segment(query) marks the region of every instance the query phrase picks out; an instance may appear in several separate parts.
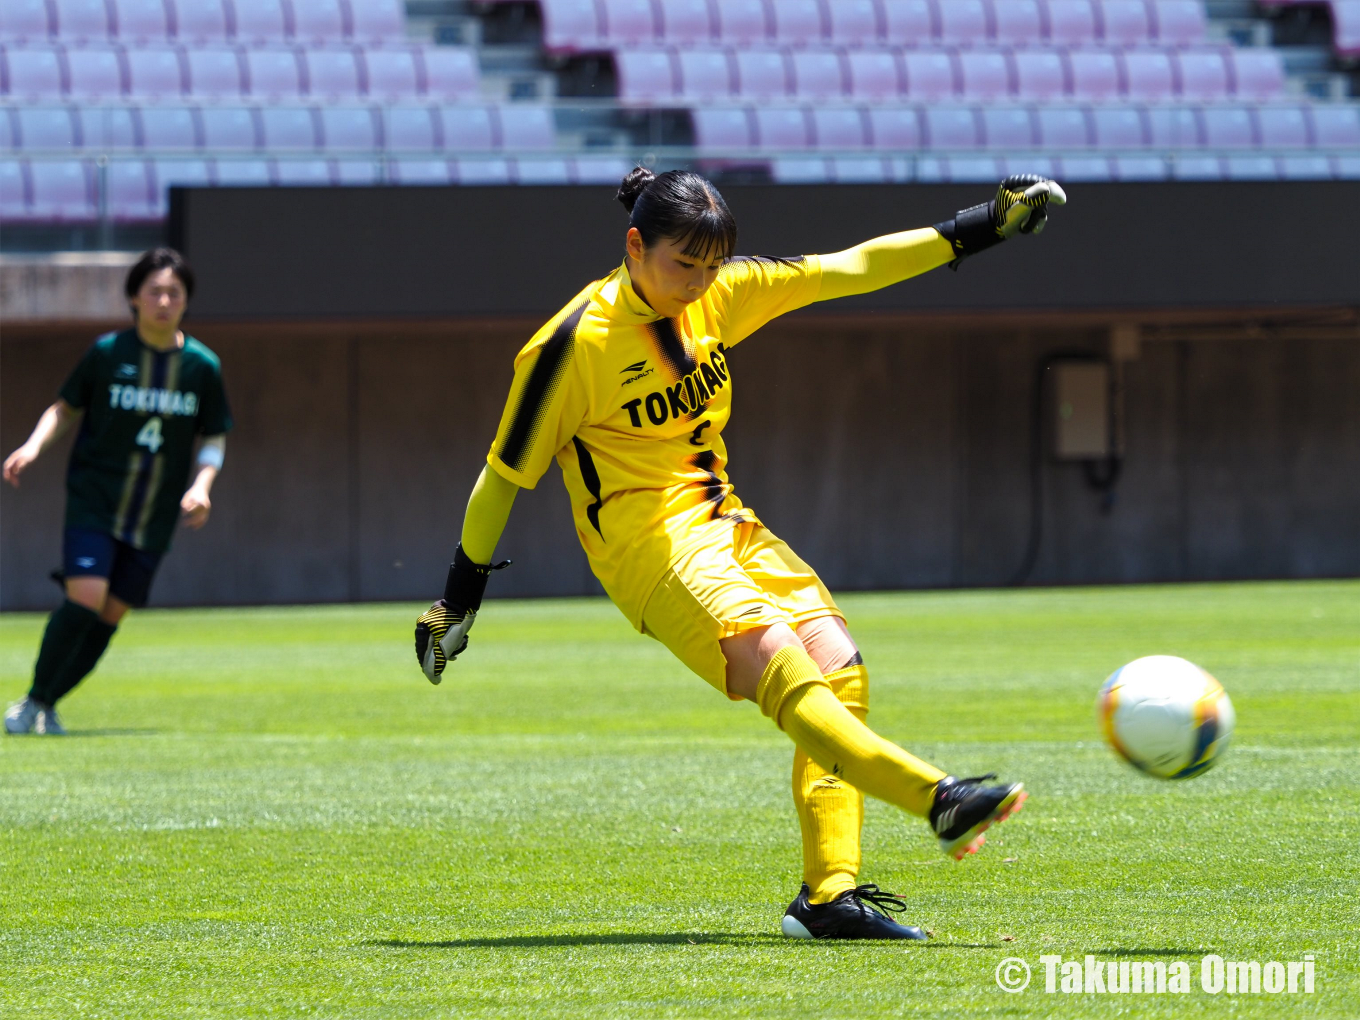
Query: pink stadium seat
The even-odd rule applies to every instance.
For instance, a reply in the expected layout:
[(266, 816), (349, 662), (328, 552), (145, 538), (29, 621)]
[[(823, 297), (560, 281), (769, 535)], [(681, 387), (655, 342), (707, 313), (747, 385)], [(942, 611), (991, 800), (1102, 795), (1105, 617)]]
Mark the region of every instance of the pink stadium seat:
[(43, 46), (31, 49), (7, 47), (4, 52), (6, 89), (5, 94), (12, 99), (27, 102), (51, 100), (61, 97), (62, 91), (62, 74), (58, 50)]
[(303, 52), (302, 57), (305, 69), (308, 94), (314, 98), (331, 100), (356, 97), (360, 92), (360, 79), (356, 53), (348, 49), (318, 49)]
[(994, 29), (993, 36), (998, 44), (1010, 46), (1023, 46), (1036, 45), (1042, 38), (1042, 17), (1038, 0), (995, 0), (991, 5)]
[(899, 107), (877, 107), (868, 109), (869, 131), (869, 142), (877, 150), (916, 150), (922, 146), (922, 133), (917, 111), (913, 108)]
[(1185, 46), (1203, 42), (1206, 34), (1206, 19), (1203, 3), (1198, 0), (1153, 0), (1149, 5), (1156, 38), (1164, 46)]
[(1320, 148), (1339, 148), (1360, 147), (1360, 109), (1353, 105), (1315, 105), (1310, 108), (1312, 121), (1314, 144)]
[(1238, 156), (1229, 156), (1224, 160), (1226, 180), (1276, 180), (1279, 176), (1279, 170), (1275, 157), (1262, 155), (1242, 155)]
[(454, 154), (465, 152), (482, 152), (489, 151), (496, 147), (495, 129), (490, 110), (480, 106), (463, 107), (445, 107), (436, 112), (443, 149)]
[(1000, 51), (961, 51), (956, 58), (962, 95), (970, 100), (989, 101), (1007, 96), (1010, 92), (1009, 70), (1006, 58)]
[(984, 144), (993, 149), (1026, 149), (1034, 146), (1034, 129), (1030, 111), (1024, 107), (1002, 106), (990, 106), (982, 109), (981, 115)]
[[(0, 4), (0, 40), (19, 42), (45, 42), (54, 33), (49, 18), (49, 9), (45, 0), (6, 0), (5, 4)], [(19, 164), (10, 164), (16, 168)]]
[(379, 125), (374, 110), (368, 107), (326, 106), (319, 110), (321, 129), (322, 147), (327, 150), (376, 150), (380, 148)]
[(877, 100), (896, 97), (901, 90), (900, 74), (896, 58), (891, 52), (879, 50), (850, 51), (846, 56), (847, 67), (851, 94), (858, 98)]
[(309, 108), (287, 107), (264, 107), (259, 112), (263, 147), (266, 151), (275, 152), (284, 150), (295, 151), (312, 150), (318, 148), (317, 125), (313, 110)]
[(199, 112), (205, 149), (249, 151), (259, 148), (258, 121), (255, 110), (239, 107), (204, 107)]
[(1157, 156), (1116, 156), (1113, 160), (1113, 179), (1121, 181), (1154, 181), (1165, 180), (1169, 174), (1165, 159)]
[(1284, 156), (1279, 159), (1281, 179), (1289, 180), (1307, 180), (1330, 179), (1332, 175), (1330, 161), (1324, 156), (1313, 155), (1309, 156)]
[(1085, 111), (1079, 108), (1065, 106), (1040, 108), (1036, 114), (1039, 144), (1046, 149), (1067, 150), (1085, 148), (1091, 144), (1090, 129)]
[(1283, 94), (1285, 79), (1282, 57), (1278, 50), (1265, 48), (1247, 49), (1232, 48), (1226, 54), (1231, 72), (1234, 95), (1241, 99), (1269, 99)]
[(1150, 35), (1150, 26), (1145, 3), (1141, 0), (1102, 0), (1098, 7), (1102, 29), (1102, 39), (1107, 46), (1130, 46), (1146, 43)]
[(287, 159), (276, 161), (274, 167), (274, 179), (278, 185), (294, 187), (302, 186), (321, 187), (330, 186), (334, 181), (332, 165), (329, 161), (313, 159)]
[(602, 35), (594, 0), (540, 0), (543, 23), (543, 34), (545, 49), (558, 52), (573, 52), (598, 46)]
[(389, 162), (388, 167), (391, 183), (412, 186), (441, 186), (449, 184), (451, 179), (449, 166), (446, 160), (435, 159), (399, 158)]
[(373, 159), (338, 159), (330, 162), (333, 182), (340, 185), (365, 186), (382, 182), (381, 165)]
[(945, 0), (937, 7), (939, 22), (939, 37), (941, 42), (950, 45), (984, 45), (987, 41), (987, 16), (982, 0)]
[(1003, 175), (1024, 174), (1037, 174), (1056, 179), (1060, 176), (1056, 161), (1045, 156), (1037, 156), (1029, 153), (1021, 155), (1003, 156), (1001, 160)]
[(176, 36), (181, 43), (197, 45), (220, 43), (227, 38), (227, 19), (222, 0), (170, 0), (175, 11)]
[(138, 125), (137, 137), (140, 148), (150, 151), (189, 151), (199, 148), (198, 128), (191, 109), (180, 107), (150, 107), (138, 108), (134, 115)]
[(232, 0), (235, 18), (235, 37), (239, 42), (253, 45), (281, 43), (289, 33), (285, 12), (282, 0)]
[(777, 50), (742, 50), (735, 52), (738, 91), (741, 96), (749, 98), (769, 98), (787, 95), (787, 80), (784, 56)]
[(186, 50), (185, 56), (188, 72), (188, 90), (190, 94), (206, 98), (236, 97), (244, 93), (241, 61), (237, 50), (224, 48)]
[(1011, 62), (1016, 94), (1021, 99), (1045, 101), (1061, 97), (1065, 91), (1065, 75), (1062, 58), (1055, 50), (1023, 50), (1012, 53)]
[(1164, 149), (1179, 149), (1198, 146), (1203, 143), (1199, 120), (1194, 110), (1186, 107), (1157, 106), (1148, 108), (1145, 113), (1146, 135), (1150, 147)]
[(811, 112), (814, 144), (817, 148), (842, 150), (862, 148), (865, 144), (866, 135), (863, 117), (859, 110), (851, 107), (829, 107), (825, 108), (813, 108)]
[(817, 0), (778, 0), (769, 7), (773, 16), (774, 37), (779, 44), (798, 47), (821, 44), (823, 36), (821, 13)]
[(1113, 176), (1110, 159), (1100, 156), (1064, 156), (1061, 160), (1059, 169), (1054, 172), (1064, 181), (1087, 182), (1103, 182), (1112, 180)]
[(21, 221), (28, 217), (27, 184), (24, 165), (16, 160), (6, 159), (0, 161), (0, 221)]
[(471, 159), (453, 161), (456, 179), (460, 185), (469, 186), (505, 185), (512, 183), (512, 178), (509, 161), (502, 159)]
[(938, 36), (934, 7), (928, 0), (880, 0), (883, 19), (885, 39), (892, 44), (916, 47), (929, 46)]
[(688, 100), (704, 102), (727, 97), (735, 92), (730, 61), (725, 51), (708, 49), (678, 51), (677, 57), (679, 84), (679, 94)]
[(1090, 0), (1046, 0), (1046, 34), (1052, 44), (1068, 47), (1089, 45), (1097, 37), (1097, 19)]
[(436, 99), (452, 99), (462, 97), (477, 97), (480, 92), (480, 71), (473, 49), (464, 47), (427, 47), (419, 52), (423, 65), (426, 94)]
[(1333, 26), (1333, 40), (1336, 51), (1343, 56), (1352, 56), (1360, 54), (1360, 0), (1332, 0), (1331, 7)]
[(830, 177), (834, 182), (849, 184), (880, 183), (890, 180), (884, 160), (878, 158), (862, 157), (835, 157), (830, 160)]
[(405, 10), (402, 0), (350, 0), (352, 36), (356, 41), (368, 43), (401, 42), (406, 38)]
[(367, 91), (369, 96), (380, 99), (404, 99), (417, 94), (419, 90), (418, 72), (414, 54), (408, 49), (375, 50), (371, 49), (362, 52), (366, 75)]
[(76, 122), (67, 108), (21, 108), (15, 111), (17, 147), (29, 151), (74, 149), (77, 145)]
[(1001, 165), (998, 160), (988, 157), (951, 157), (920, 160), (918, 167), (918, 179), (924, 182), (947, 182), (980, 183), (996, 180), (1001, 174)]
[(573, 160), (573, 179), (576, 183), (617, 186), (620, 181), (635, 165), (632, 161), (606, 156), (579, 156)]
[(1228, 70), (1225, 66), (1223, 57), (1218, 51), (1181, 51), (1175, 55), (1179, 92), (1183, 99), (1193, 101), (1217, 101), (1227, 97), (1229, 90)]
[(559, 159), (537, 159), (520, 159), (512, 161), (514, 181), (520, 185), (555, 186), (571, 183), (571, 169), (567, 160)]
[(237, 187), (266, 187), (274, 184), (270, 166), (267, 161), (258, 159), (227, 159), (214, 161), (212, 173), (214, 184), (218, 186)]
[(767, 37), (765, 7), (761, 0), (724, 0), (713, 7), (718, 19), (718, 36), (723, 42), (732, 45), (763, 43)]
[(246, 49), (244, 53), (247, 79), (251, 96), (273, 100), (297, 97), (301, 92), (301, 70), (297, 52), (291, 49)]
[(771, 179), (778, 184), (823, 184), (829, 179), (827, 160), (823, 158), (805, 157), (781, 157), (771, 161), (769, 165)]
[(124, 53), (128, 77), (128, 92), (131, 96), (146, 98), (178, 98), (184, 94), (185, 78), (180, 53), (176, 50), (168, 48), (151, 49), (127, 49)]
[(164, 0), (115, 0), (114, 4), (118, 38), (125, 44), (148, 44), (165, 43), (170, 35), (169, 29), (168, 10)]
[(747, 110), (738, 108), (710, 108), (691, 111), (696, 146), (701, 149), (715, 149), (746, 148), (751, 145), (751, 126)]
[(807, 117), (802, 109), (783, 107), (762, 107), (755, 109), (756, 144), (766, 149), (797, 149), (809, 147), (811, 141)]
[(878, 41), (878, 17), (873, 0), (828, 0), (824, 7), (831, 41), (837, 45), (853, 47), (875, 45)]
[(141, 160), (112, 160), (106, 168), (106, 196), (109, 216), (116, 222), (140, 222), (156, 219), (156, 211), (147, 164)]
[(1067, 56), (1072, 95), (1079, 100), (1104, 101), (1118, 96), (1120, 91), (1120, 72), (1114, 54), (1099, 50), (1075, 50)]
[(171, 187), (179, 186), (190, 187), (206, 187), (212, 183), (208, 163), (202, 160), (154, 160), (151, 169), (153, 206), (156, 220), (166, 216), (168, 205), (168, 192)]
[(138, 147), (138, 133), (134, 118), (134, 109), (124, 106), (85, 106), (74, 111), (78, 124), (78, 136), (85, 149), (99, 152), (130, 151)]
[(658, 34), (668, 43), (674, 45), (708, 45), (713, 36), (708, 0), (659, 0), (660, 21)]
[(104, 0), (53, 0), (56, 17), (56, 31), (65, 43), (76, 43), (88, 41), (105, 41), (111, 33), (107, 6)]
[(1152, 50), (1134, 50), (1122, 54), (1123, 73), (1123, 91), (1130, 100), (1138, 102), (1155, 102), (1169, 99), (1175, 93), (1175, 80), (1171, 61), (1168, 53)]
[(1142, 114), (1137, 108), (1125, 106), (1113, 106), (1093, 109), (1090, 114), (1093, 140), (1097, 147), (1107, 149), (1125, 149), (1142, 147), (1145, 141)]
[(955, 84), (954, 65), (948, 54), (940, 51), (910, 51), (903, 55), (902, 62), (907, 94), (915, 99), (929, 101), (952, 96), (956, 90)]
[(120, 96), (124, 93), (122, 67), (117, 51), (107, 47), (89, 47), (85, 48), (66, 48), (65, 55), (69, 96), (84, 101), (108, 100)]
[(946, 150), (976, 148), (980, 142), (974, 109), (966, 107), (932, 107), (925, 110), (925, 138), (929, 148)]
[(30, 186), (31, 200), (29, 208), (32, 219), (50, 222), (87, 222), (96, 219), (97, 211), (90, 169), (84, 162), (72, 160), (34, 162), (30, 167)]
[(788, 61), (793, 73), (793, 90), (796, 95), (810, 99), (824, 99), (842, 96), (846, 90), (841, 58), (835, 51), (821, 50), (793, 51)]
[(665, 100), (675, 95), (675, 75), (670, 52), (663, 49), (617, 50), (614, 55), (619, 97), (623, 102), (647, 104)]
[(605, 34), (612, 46), (638, 46), (652, 43), (657, 35), (655, 20), (650, 0), (600, 0), (604, 13), (604, 24)]
[(0, 152), (11, 152), (19, 148), (11, 110), (0, 108)]
[[(389, 151), (435, 151), (438, 147), (434, 121), (430, 108), (423, 106), (389, 106), (381, 110), (384, 147)], [(490, 130), (488, 122), (487, 133), (489, 147)]]
[(300, 42), (309, 45), (320, 45), (333, 44), (342, 40), (345, 34), (345, 19), (340, 0), (292, 0), (293, 24), (292, 36)]
[(1257, 126), (1262, 147), (1274, 149), (1307, 147), (1309, 141), (1308, 121), (1303, 110), (1297, 107), (1262, 107), (1255, 110)]
[(502, 148), (514, 151), (554, 149), (556, 144), (556, 131), (552, 109), (546, 107), (515, 104), (499, 106), (499, 141)]

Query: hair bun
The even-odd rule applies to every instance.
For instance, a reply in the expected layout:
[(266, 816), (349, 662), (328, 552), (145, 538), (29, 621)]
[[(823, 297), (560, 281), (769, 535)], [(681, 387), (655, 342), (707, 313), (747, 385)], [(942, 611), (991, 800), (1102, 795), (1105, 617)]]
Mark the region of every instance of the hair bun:
[(631, 214), (638, 198), (645, 189), (655, 180), (656, 176), (651, 170), (639, 165), (627, 174), (621, 183), (616, 198), (623, 206)]

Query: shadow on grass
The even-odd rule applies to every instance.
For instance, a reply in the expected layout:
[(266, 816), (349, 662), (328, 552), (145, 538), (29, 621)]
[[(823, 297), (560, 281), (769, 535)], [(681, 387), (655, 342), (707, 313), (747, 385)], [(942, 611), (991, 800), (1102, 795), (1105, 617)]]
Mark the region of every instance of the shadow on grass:
[[(415, 940), (393, 939), (369, 940), (359, 944), (368, 947), (402, 949), (524, 948), (555, 947), (653, 945), (726, 945), (760, 947), (800, 945), (800, 941), (773, 934), (731, 933), (614, 933), (492, 937), (440, 940)], [(979, 944), (931, 942), (915, 946), (921, 949), (1000, 949), (1000, 944)], [(841, 947), (852, 943), (834, 942)], [(865, 943), (880, 946), (884, 942)]]
[(1094, 951), (1094, 955), (1139, 957), (1140, 958), (1161, 956), (1190, 957), (1203, 954), (1203, 950), (1182, 949), (1174, 948), (1111, 948)]

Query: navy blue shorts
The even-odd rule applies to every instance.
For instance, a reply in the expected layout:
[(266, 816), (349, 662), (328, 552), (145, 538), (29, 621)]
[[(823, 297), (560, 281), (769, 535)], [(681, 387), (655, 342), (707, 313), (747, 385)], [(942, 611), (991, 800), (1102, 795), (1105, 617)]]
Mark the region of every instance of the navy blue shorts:
[(109, 594), (133, 608), (145, 607), (161, 555), (137, 549), (102, 532), (81, 528), (66, 528), (63, 537), (63, 571), (66, 578), (85, 576), (108, 578)]

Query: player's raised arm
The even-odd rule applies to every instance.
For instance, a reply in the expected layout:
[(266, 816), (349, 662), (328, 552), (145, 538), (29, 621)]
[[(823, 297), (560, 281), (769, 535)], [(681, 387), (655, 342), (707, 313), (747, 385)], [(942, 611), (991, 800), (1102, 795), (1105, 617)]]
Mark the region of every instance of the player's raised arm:
[(1067, 199), (1058, 183), (1034, 175), (1012, 176), (1002, 182), (994, 200), (959, 212), (954, 218), (930, 227), (881, 236), (841, 252), (820, 256), (822, 280), (818, 301), (870, 292), (921, 274), (945, 264), (956, 266), (964, 259), (1019, 234), (1041, 232), (1045, 224), (1048, 204), (1063, 205)]
[(68, 404), (63, 399), (58, 399), (44, 411), (28, 440), (6, 458), (3, 468), (3, 479), (17, 489), (21, 474), (48, 448), (66, 433), (82, 412)]

